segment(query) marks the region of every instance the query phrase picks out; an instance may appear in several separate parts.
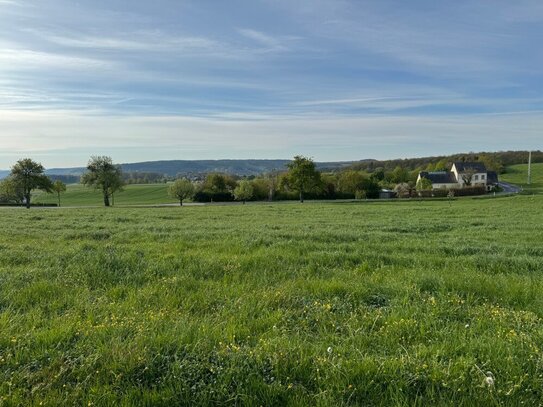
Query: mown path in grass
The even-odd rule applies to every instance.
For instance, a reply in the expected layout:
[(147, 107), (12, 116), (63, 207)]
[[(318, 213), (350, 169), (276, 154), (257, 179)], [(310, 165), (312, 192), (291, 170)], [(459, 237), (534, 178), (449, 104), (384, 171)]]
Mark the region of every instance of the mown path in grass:
[[(536, 405), (543, 402), (543, 295), (543, 196), (517, 196), (502, 199), (361, 204), (259, 205), (146, 209), (112, 208), (41, 210), (0, 209), (0, 405), (214, 405), (218, 404), (273, 405)], [(485, 384), (487, 372), (491, 372), (494, 385)]]

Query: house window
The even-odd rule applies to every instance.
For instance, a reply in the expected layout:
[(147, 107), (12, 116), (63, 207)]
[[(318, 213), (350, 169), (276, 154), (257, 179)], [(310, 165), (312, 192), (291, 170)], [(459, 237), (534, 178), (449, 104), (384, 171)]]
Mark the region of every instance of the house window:
[(481, 180), (484, 180), (485, 179), (485, 175), (483, 173), (481, 176)]
[(478, 179), (478, 175), (474, 175), (474, 180), (477, 181)]

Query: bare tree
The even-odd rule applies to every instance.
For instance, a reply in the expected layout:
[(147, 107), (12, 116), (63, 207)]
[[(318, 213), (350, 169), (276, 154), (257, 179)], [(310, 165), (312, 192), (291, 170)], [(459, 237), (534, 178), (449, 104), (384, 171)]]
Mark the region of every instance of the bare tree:
[(477, 172), (475, 169), (471, 168), (465, 168), (465, 170), (461, 173), (461, 177), (463, 181), (466, 186), (471, 186), (472, 181), (473, 177)]

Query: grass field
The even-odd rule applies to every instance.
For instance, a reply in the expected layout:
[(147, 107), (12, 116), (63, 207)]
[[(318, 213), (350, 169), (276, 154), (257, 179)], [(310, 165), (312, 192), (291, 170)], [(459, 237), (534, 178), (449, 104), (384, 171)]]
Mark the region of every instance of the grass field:
[(543, 227), (543, 195), (481, 200), (461, 200), (450, 202), (408, 202), (357, 204), (303, 204), (187, 207), (181, 208), (0, 209), (0, 405), (241, 405), (512, 405), (537, 405), (543, 403)]
[[(168, 196), (167, 188), (167, 184), (136, 184), (126, 186), (123, 191), (115, 194), (114, 200), (115, 205), (145, 205), (171, 203), (179, 203)], [(61, 206), (103, 206), (103, 198), (100, 192), (86, 186), (75, 184), (67, 185), (67, 191), (61, 195)], [(44, 203), (58, 203), (56, 194), (49, 194), (36, 192), (35, 202)]]
[(525, 193), (531, 194), (536, 193), (543, 193), (543, 163), (532, 164), (532, 181), (531, 185), (527, 185), (527, 173), (528, 165), (524, 164), (516, 165), (508, 167), (506, 173), (501, 175), (500, 178), (504, 181), (513, 183), (522, 186)]

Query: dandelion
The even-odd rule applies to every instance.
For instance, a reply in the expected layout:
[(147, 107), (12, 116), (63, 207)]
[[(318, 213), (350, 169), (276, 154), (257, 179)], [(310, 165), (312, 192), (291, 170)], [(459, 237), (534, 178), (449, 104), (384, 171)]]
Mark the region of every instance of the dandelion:
[(331, 354), (333, 350), (332, 347), (328, 347), (327, 350), (328, 353)]

